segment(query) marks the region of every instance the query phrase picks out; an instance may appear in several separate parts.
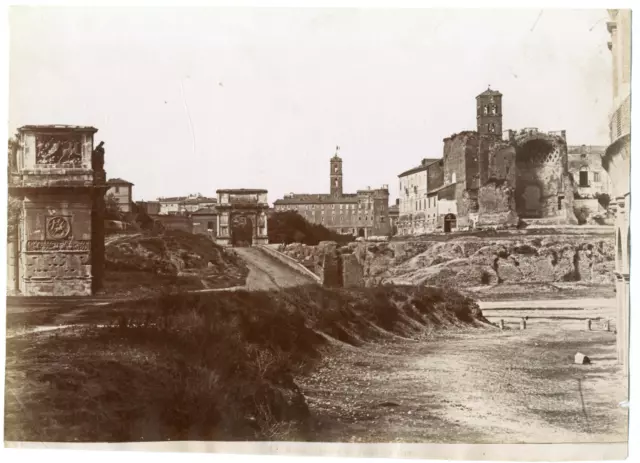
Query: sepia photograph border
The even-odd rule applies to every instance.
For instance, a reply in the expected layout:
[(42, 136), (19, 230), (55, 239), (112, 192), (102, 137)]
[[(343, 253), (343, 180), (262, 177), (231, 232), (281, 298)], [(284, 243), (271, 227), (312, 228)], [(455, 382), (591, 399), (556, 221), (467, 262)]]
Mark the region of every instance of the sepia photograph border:
[[(197, 454), (216, 453), (216, 461), (238, 461), (237, 455), (259, 456), (289, 456), (312, 461), (307, 457), (323, 457), (322, 461), (328, 462), (338, 458), (373, 458), (488, 461), (582, 461), (621, 460), (640, 457), (637, 439), (630, 438), (629, 442), (602, 444), (362, 444), (263, 442), (194, 442), (97, 443), (91, 444), (5, 442), (0, 459), (7, 461), (29, 461), (33, 458), (69, 462), (76, 458), (80, 461), (119, 458), (130, 462), (148, 458), (157, 461), (165, 458), (186, 459), (212, 458), (206, 455), (169, 455), (174, 453)], [(302, 7), (354, 7), (361, 8), (384, 7), (423, 8), (451, 7), (496, 8), (509, 6), (512, 2), (448, 2), (394, 1), (358, 1), (348, 0), (331, 2), (318, 0), (281, 2), (255, 1), (214, 1), (189, 3), (152, 1), (142, 2), (101, 2), (97, 1), (69, 2), (41, 1), (37, 4), (49, 6), (160, 6), (177, 6)], [(518, 2), (517, 8), (633, 8), (632, 2), (558, 1), (552, 2)], [(630, 402), (637, 401), (639, 389), (636, 371), (639, 363), (637, 334), (640, 317), (631, 313), (630, 391)], [(1, 47), (3, 70), (0, 77), (8, 90), (8, 39)], [(640, 436), (640, 428), (634, 413), (630, 413), (629, 436)], [(0, 98), (6, 118), (8, 114), (8, 99), (6, 90)], [(631, 282), (631, 312), (633, 311), (638, 291)], [(638, 170), (632, 167), (632, 186), (640, 177)], [(4, 365), (6, 346), (4, 341), (0, 347), (0, 353)], [(2, 233), (6, 233), (6, 213), (2, 213)], [(631, 208), (631, 222), (637, 225), (635, 208)], [(5, 336), (5, 317), (1, 317), (0, 328)], [(13, 5), (30, 5), (27, 1), (13, 0)], [(636, 250), (631, 247), (632, 262), (636, 261)], [(2, 274), (6, 279), (6, 266), (0, 266)], [(1, 386), (4, 398), (4, 367)], [(9, 37), (9, 29), (2, 28), (5, 37)], [(4, 184), (0, 189), (3, 195), (8, 193)], [(2, 247), (2, 258), (6, 258), (6, 248)], [(8, 19), (3, 16), (3, 23), (8, 25)], [(4, 415), (4, 399), (0, 408)], [(124, 452), (114, 456), (113, 450)], [(632, 83), (637, 80), (632, 72)], [(632, 24), (637, 25), (635, 15)], [(632, 112), (632, 128), (635, 119)], [(7, 130), (6, 123), (1, 130)], [(619, 406), (629, 407), (628, 403)]]

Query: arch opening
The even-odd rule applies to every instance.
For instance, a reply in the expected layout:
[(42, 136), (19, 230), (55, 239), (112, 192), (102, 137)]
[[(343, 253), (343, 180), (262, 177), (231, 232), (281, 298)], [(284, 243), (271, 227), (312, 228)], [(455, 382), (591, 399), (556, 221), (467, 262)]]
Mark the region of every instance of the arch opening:
[(254, 224), (252, 218), (249, 216), (241, 214), (233, 214), (231, 221), (231, 244), (235, 247), (240, 247), (251, 246), (253, 242), (253, 234)]
[(444, 220), (444, 232), (447, 233), (451, 232), (452, 230), (456, 228), (457, 224), (457, 220), (455, 214), (450, 213), (445, 215)]

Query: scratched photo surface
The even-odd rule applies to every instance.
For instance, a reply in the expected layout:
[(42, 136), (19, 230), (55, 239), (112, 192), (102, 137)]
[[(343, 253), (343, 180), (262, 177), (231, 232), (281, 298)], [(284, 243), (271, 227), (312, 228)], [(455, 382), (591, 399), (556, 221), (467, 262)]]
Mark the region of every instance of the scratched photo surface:
[(111, 443), (180, 441), (447, 444), (627, 444), (628, 436), (629, 269), (631, 10), (286, 9), (13, 7), (10, 12), (6, 376), (4, 429), (6, 442)]

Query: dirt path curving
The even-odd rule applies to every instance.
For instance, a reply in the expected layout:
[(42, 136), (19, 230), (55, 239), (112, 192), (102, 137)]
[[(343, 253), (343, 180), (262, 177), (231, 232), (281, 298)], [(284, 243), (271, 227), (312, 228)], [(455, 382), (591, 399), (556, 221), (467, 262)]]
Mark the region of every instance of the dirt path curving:
[(245, 261), (249, 269), (249, 273), (246, 280), (246, 289), (251, 290), (266, 290), (306, 285), (317, 283), (309, 277), (305, 276), (289, 267), (258, 248), (250, 247), (240, 247), (233, 250)]

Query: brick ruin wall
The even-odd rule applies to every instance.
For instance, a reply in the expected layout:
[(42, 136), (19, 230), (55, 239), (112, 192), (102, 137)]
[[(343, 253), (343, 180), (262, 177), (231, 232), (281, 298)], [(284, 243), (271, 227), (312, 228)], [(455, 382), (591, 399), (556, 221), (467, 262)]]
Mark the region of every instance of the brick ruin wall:
[(458, 213), (457, 220), (458, 228), (462, 229), (474, 226), (516, 226), (518, 221), (515, 200), (516, 171), (515, 160), (515, 148), (493, 135), (481, 135), (475, 132), (463, 132), (444, 140), (444, 173), (445, 181), (451, 181), (454, 177), (460, 185), (455, 192), (455, 199)]
[(516, 154), (516, 207), (520, 217), (546, 219), (557, 219), (562, 222), (576, 223), (575, 216), (573, 212), (573, 196), (574, 186), (568, 170), (567, 146), (565, 140), (560, 136), (539, 133), (532, 137), (527, 137), (515, 140)]
[(475, 226), (481, 228), (510, 228), (518, 225), (520, 218), (537, 218), (551, 220), (555, 223), (577, 223), (573, 208), (573, 197), (574, 185), (568, 170), (566, 142), (562, 136), (539, 132), (534, 135), (526, 134), (506, 142), (496, 136), (480, 134), (476, 132), (462, 132), (444, 140), (443, 159), (443, 176), (445, 184), (456, 180), (455, 200), (457, 211), (457, 225), (460, 230)]

